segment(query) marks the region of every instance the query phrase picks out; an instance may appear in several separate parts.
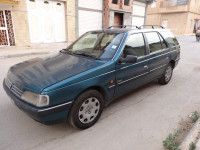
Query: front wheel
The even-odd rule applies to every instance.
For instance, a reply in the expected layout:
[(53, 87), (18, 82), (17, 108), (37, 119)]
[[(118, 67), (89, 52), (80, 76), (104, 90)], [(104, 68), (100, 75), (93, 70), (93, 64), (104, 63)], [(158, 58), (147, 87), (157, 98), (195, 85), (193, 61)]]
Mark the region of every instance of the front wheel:
[(159, 82), (161, 85), (165, 85), (169, 83), (172, 77), (173, 72), (173, 68), (171, 64), (169, 64), (166, 69), (164, 73), (160, 79), (159, 78)]
[(104, 104), (103, 98), (101, 94), (98, 91), (94, 90), (88, 90), (80, 95), (76, 100), (72, 108), (68, 120), (69, 118), (69, 122), (73, 127), (81, 129), (85, 129), (90, 127), (94, 125), (98, 120), (100, 117), (103, 110)]

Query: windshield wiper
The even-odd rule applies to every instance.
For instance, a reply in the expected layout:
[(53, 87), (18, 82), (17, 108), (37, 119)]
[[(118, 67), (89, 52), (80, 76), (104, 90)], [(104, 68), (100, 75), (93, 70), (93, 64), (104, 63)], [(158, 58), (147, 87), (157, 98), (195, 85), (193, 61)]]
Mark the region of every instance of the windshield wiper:
[(61, 51), (60, 49), (60, 52), (66, 54), (66, 53), (72, 55), (72, 52), (70, 50), (66, 49), (62, 49)]
[(93, 58), (97, 60), (99, 60), (99, 58), (93, 55), (89, 54), (85, 52), (75, 52), (72, 54), (79, 55), (80, 55)]

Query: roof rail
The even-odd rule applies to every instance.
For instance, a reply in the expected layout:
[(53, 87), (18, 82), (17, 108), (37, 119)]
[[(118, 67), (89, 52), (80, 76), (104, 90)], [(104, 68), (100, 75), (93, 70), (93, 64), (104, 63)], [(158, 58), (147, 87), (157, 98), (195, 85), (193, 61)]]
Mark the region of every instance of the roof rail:
[(112, 29), (110, 28), (117, 27), (126, 28), (126, 26), (122, 25), (113, 25), (115, 26), (110, 26), (106, 29)]
[(134, 25), (124, 25), (127, 27), (134, 27), (138, 29), (139, 29), (139, 27)]
[(162, 27), (160, 28), (165, 29), (163, 26), (159, 25), (143, 25), (141, 26), (137, 29), (141, 29), (147, 26), (153, 27), (151, 28), (154, 29), (156, 27)]
[(113, 25), (115, 26), (111, 26), (106, 29), (110, 29), (114, 27), (119, 27), (123, 28), (130, 27), (134, 27), (138, 29), (140, 28), (138, 26), (130, 25)]

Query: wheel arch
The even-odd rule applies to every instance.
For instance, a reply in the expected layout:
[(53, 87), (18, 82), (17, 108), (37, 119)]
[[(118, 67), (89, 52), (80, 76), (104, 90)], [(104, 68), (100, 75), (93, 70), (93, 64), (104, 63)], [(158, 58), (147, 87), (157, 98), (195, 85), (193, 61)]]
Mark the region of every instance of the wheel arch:
[(77, 98), (83, 93), (89, 90), (95, 90), (102, 94), (104, 102), (106, 101), (107, 94), (106, 93), (105, 89), (99, 86), (92, 86), (90, 87), (89, 87), (80, 92), (76, 98)]
[(173, 60), (171, 60), (170, 63), (172, 66), (174, 70), (175, 67), (175, 61)]

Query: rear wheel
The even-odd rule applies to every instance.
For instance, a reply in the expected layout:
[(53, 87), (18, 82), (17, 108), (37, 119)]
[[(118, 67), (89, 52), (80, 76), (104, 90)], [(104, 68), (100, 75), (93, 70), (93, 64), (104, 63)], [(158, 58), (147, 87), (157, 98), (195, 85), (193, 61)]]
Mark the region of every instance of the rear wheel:
[(173, 72), (173, 68), (171, 62), (167, 67), (164, 73), (160, 79), (159, 78), (159, 82), (161, 85), (165, 85), (169, 83), (172, 77)]
[(92, 126), (97, 122), (100, 117), (103, 110), (104, 104), (103, 98), (101, 94), (98, 91), (94, 90), (90, 90), (83, 93), (78, 97), (73, 106), (70, 113), (69, 117), (69, 121), (72, 126), (76, 128), (83, 129), (84, 129), (88, 128)]

